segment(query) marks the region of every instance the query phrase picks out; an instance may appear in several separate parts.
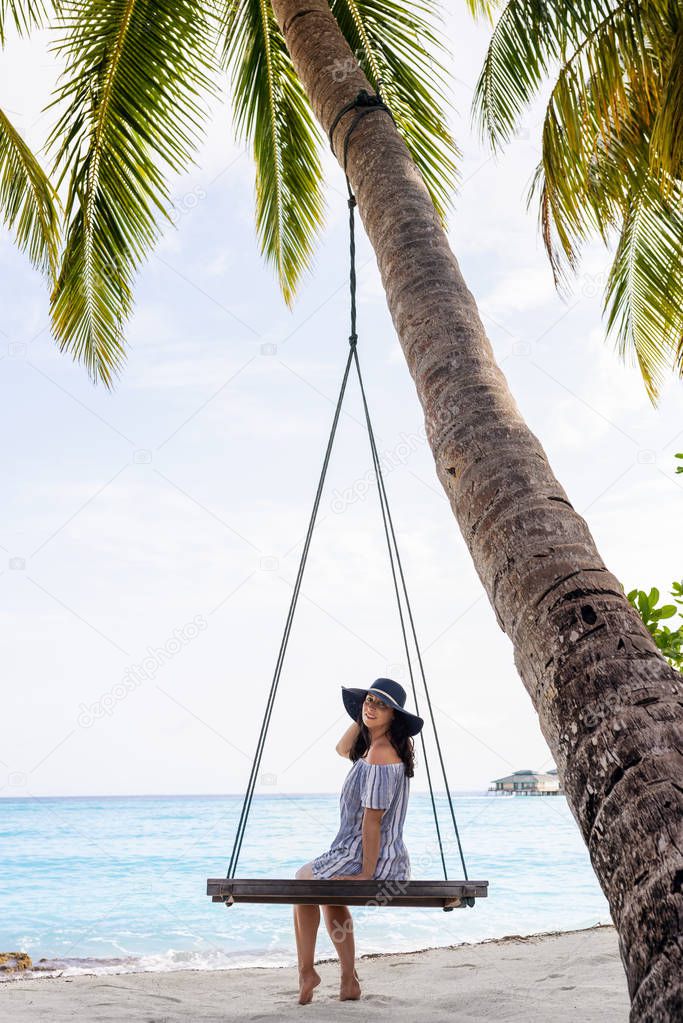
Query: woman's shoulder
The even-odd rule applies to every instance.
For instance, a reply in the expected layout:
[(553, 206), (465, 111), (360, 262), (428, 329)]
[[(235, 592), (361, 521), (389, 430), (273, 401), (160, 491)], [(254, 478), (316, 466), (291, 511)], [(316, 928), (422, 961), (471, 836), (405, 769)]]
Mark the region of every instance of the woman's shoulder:
[(365, 756), (360, 758), (365, 763), (370, 766), (379, 767), (387, 767), (404, 766), (402, 760), (397, 759), (396, 752), (390, 745), (386, 747), (381, 747), (368, 751)]

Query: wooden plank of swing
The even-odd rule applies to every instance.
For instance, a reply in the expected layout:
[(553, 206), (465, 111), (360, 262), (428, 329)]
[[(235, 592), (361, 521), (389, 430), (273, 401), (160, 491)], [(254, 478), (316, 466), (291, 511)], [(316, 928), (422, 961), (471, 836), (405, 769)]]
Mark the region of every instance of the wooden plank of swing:
[(261, 878), (253, 879), (220, 878), (207, 880), (207, 894), (215, 901), (230, 904), (239, 902), (277, 904), (315, 904), (363, 906), (368, 904), (409, 907), (441, 907), (456, 908), (473, 905), (476, 898), (488, 897), (488, 881), (476, 880), (419, 880), (415, 881), (363, 880), (340, 881), (331, 879), (309, 880)]

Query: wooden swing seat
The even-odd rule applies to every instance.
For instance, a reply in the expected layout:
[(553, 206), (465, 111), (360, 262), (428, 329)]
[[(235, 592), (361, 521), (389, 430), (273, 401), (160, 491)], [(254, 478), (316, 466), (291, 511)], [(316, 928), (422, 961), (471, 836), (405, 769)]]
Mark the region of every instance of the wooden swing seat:
[(477, 898), (488, 897), (488, 881), (476, 880), (426, 880), (404, 881), (378, 880), (356, 880), (342, 881), (331, 879), (309, 880), (287, 879), (250, 879), (218, 878), (207, 880), (207, 895), (211, 896), (213, 902), (223, 902), (227, 906), (237, 903), (346, 905), (359, 906), (440, 907), (445, 911), (474, 906)]

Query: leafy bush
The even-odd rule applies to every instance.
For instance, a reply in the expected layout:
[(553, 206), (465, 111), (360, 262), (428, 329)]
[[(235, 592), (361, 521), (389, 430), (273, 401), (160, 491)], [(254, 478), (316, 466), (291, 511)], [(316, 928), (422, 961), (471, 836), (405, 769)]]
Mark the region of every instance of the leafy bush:
[[(671, 665), (679, 670), (683, 670), (683, 623), (674, 631), (667, 626), (661, 624), (663, 620), (672, 618), (677, 614), (683, 621), (683, 582), (674, 581), (670, 591), (674, 604), (667, 604), (657, 607), (661, 595), (657, 588), (652, 588), (649, 593), (635, 588), (627, 594), (627, 598), (640, 615), (659, 649)], [(676, 471), (683, 471), (683, 466)]]

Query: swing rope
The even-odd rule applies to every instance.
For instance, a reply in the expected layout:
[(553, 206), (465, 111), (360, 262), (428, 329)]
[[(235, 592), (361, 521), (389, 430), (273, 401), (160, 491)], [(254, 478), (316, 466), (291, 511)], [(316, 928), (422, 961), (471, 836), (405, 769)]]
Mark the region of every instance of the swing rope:
[[(357, 350), (356, 313), (356, 295), (355, 198), (346, 172), (349, 140), (354, 129), (367, 114), (380, 109), (392, 115), (382, 100), (379, 89), (374, 97), (362, 90), (355, 100), (345, 105), (335, 117), (329, 132), (331, 146), (334, 152), (333, 138), (335, 129), (344, 115), (354, 109), (358, 112), (344, 135), (343, 164), (348, 192), (350, 255), (350, 297), (351, 331), (349, 338), (349, 350), (326, 450), (274, 673), (234, 844), (227, 877), (234, 878), (273, 707), (308, 555), (352, 362), (355, 367), (359, 383), (374, 469), (378, 485), (380, 505), (403, 641), (416, 711), (420, 715), (408, 635), (401, 597), (402, 592), (435, 737), (439, 759), (465, 881), (468, 875), (429, 692), (385, 485)], [(420, 735), (444, 878), (448, 880), (447, 870), (423, 731)]]
[(280, 677), (303, 576), (330, 458), (352, 361), (353, 348), (350, 348), (346, 364), (319, 480), (288, 613), (264, 716), (238, 827), (227, 876), (234, 877), (247, 819), (255, 786), (272, 709)]

